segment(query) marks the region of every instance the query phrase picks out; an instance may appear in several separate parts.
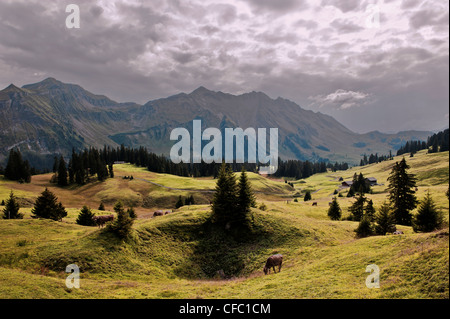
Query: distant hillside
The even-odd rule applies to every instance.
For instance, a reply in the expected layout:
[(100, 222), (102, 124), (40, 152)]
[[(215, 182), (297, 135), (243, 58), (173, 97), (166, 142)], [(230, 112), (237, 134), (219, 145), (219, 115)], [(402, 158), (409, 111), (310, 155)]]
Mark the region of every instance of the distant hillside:
[(411, 131), (389, 134), (377, 132), (358, 134), (348, 129), (330, 116), (303, 109), (295, 103), (282, 98), (272, 99), (262, 92), (252, 92), (236, 96), (220, 92), (215, 92), (201, 87), (189, 94), (181, 93), (167, 98), (150, 101), (144, 105), (132, 103), (118, 103), (102, 95), (96, 95), (87, 91), (78, 85), (63, 83), (52, 78), (48, 78), (42, 82), (26, 85), (21, 88), (11, 85), (0, 92), (0, 163), (4, 162), (9, 149), (17, 146), (28, 159), (37, 164), (44, 155), (50, 157), (56, 153), (69, 154), (73, 148), (78, 149), (91, 146), (100, 147), (104, 145), (117, 146), (121, 144), (133, 147), (146, 146), (151, 152), (167, 154), (174, 142), (169, 139), (171, 129), (178, 127), (192, 127), (192, 119), (201, 119), (203, 128), (210, 127), (224, 128), (229, 127), (279, 128), (279, 156), (284, 159), (345, 161), (351, 164), (358, 164), (362, 153), (386, 153), (390, 150), (395, 151), (408, 140), (425, 140), (432, 132)]

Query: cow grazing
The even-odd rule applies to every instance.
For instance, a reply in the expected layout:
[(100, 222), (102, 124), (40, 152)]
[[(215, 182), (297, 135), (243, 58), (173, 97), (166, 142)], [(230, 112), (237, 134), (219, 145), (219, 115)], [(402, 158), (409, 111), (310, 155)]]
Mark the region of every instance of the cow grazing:
[(270, 274), (270, 268), (273, 268), (274, 273), (276, 273), (275, 267), (277, 266), (279, 267), (279, 271), (280, 273), (281, 269), (283, 257), (281, 254), (275, 254), (277, 255), (273, 255), (268, 258), (266, 264), (263, 269), (265, 275)]
[(403, 231), (398, 230), (392, 233), (395, 235), (405, 234), (403, 232)]
[(106, 222), (115, 220), (114, 219), (114, 215), (105, 215), (101, 216), (94, 216), (93, 219), (95, 223), (99, 226), (99, 228), (104, 226)]
[(159, 216), (163, 216), (164, 215), (164, 211), (160, 210), (156, 211), (155, 211), (153, 215), (153, 217)]
[(317, 202), (313, 202), (312, 205), (313, 206), (317, 206), (318, 203)]

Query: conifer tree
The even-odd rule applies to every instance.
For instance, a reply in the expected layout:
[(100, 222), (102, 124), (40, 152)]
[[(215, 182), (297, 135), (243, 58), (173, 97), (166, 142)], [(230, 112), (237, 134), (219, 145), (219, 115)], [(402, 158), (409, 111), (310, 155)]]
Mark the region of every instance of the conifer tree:
[(375, 217), (375, 209), (373, 205), (373, 201), (371, 200), (372, 199), (368, 200), (367, 204), (364, 210), (365, 215), (368, 217), (371, 222), (373, 222)]
[(114, 210), (117, 214), (117, 216), (112, 223), (108, 223), (107, 230), (113, 233), (118, 237), (124, 240), (131, 232), (134, 219), (130, 217), (128, 212), (124, 210), (123, 204), (119, 201), (114, 205)]
[(367, 199), (366, 198), (363, 194), (358, 194), (356, 198), (356, 200), (349, 208), (349, 210), (351, 214), (352, 220), (356, 221), (360, 221), (362, 218), (364, 214), (364, 206), (366, 202)]
[(105, 211), (105, 207), (102, 201), (99, 206), (98, 210)]
[(113, 164), (111, 162), (108, 166), (108, 170), (110, 178), (114, 178)]
[(340, 220), (342, 213), (342, 211), (340, 207), (336, 197), (334, 197), (332, 201), (328, 210), (328, 215), (331, 220)]
[(359, 224), (357, 228), (355, 230), (356, 233), (358, 238), (368, 237), (369, 236), (373, 235), (374, 231), (373, 230), (373, 226), (368, 217), (364, 215), (361, 219)]
[(428, 191), (424, 199), (420, 203), (418, 208), (418, 212), (416, 216), (414, 216), (413, 225), (413, 230), (416, 232), (430, 232), (436, 229), (439, 229), (443, 222), (442, 212), (437, 209), (433, 199)]
[(177, 209), (183, 206), (184, 206), (184, 205), (181, 195), (180, 195), (177, 202), (176, 201), (175, 208)]
[(308, 201), (312, 199), (311, 193), (308, 189), (305, 193), (304, 197), (304, 201)]
[(86, 205), (84, 206), (83, 206), (76, 220), (76, 223), (80, 225), (89, 226), (95, 226), (96, 224), (93, 218), (95, 216), (94, 212), (93, 214), (90, 208), (89, 209)]
[(347, 194), (347, 197), (351, 197), (355, 196), (355, 193), (352, 187), (351, 186)]
[(405, 157), (399, 162), (395, 163), (388, 179), (389, 200), (391, 204), (397, 224), (410, 226), (412, 221), (412, 216), (411, 212), (417, 205), (417, 200), (415, 194), (416, 179), (414, 175), (407, 172), (409, 166), (406, 162)]
[(251, 185), (249, 180), (244, 166), (242, 166), (242, 169), (238, 184), (237, 205), (237, 211), (236, 222), (241, 225), (244, 225), (247, 217), (250, 212), (251, 207), (256, 207), (256, 200), (252, 190)]
[(11, 180), (23, 182), (28, 183), (31, 181), (31, 171), (29, 163), (27, 160), (23, 161), (22, 156), (19, 150), (11, 149), (9, 155), (7, 163), (4, 174), (5, 178)]
[(67, 176), (67, 171), (65, 161), (62, 155), (60, 157), (57, 170), (58, 171), (57, 182), (59, 186), (66, 186), (68, 185)]
[(17, 201), (17, 199), (14, 195), (12, 190), (10, 194), (10, 195), (5, 204), (5, 206), (3, 209), (3, 218), (6, 219), (21, 219), (23, 218), (23, 214), (19, 212), (20, 206)]
[(52, 219), (57, 221), (61, 221), (63, 217), (67, 217), (67, 213), (61, 202), (57, 203), (57, 197), (50, 191), (46, 188), (36, 200), (34, 207), (31, 212), (33, 218), (45, 218)]
[(214, 219), (217, 223), (230, 226), (230, 224), (237, 209), (237, 193), (236, 180), (233, 172), (230, 166), (223, 162), (218, 173), (215, 192), (212, 204), (212, 208)]
[(395, 217), (392, 212), (391, 208), (388, 202), (384, 202), (380, 208), (379, 209), (375, 216), (375, 233), (379, 235), (384, 235), (387, 233), (391, 233), (396, 231), (395, 221)]

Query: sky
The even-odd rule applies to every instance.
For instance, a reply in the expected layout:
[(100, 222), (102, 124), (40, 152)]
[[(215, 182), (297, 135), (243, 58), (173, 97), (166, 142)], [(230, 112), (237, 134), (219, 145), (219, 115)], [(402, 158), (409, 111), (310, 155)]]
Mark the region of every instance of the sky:
[[(12, 83), (20, 86), (53, 77), (63, 82), (78, 84), (96, 94), (103, 94), (117, 101), (143, 103), (183, 92), (190, 93), (199, 86), (232, 94), (260, 91), (273, 98), (281, 97), (291, 100), (303, 108), (331, 115), (351, 130), (362, 133), (371, 131), (394, 132), (405, 130), (438, 130), (449, 127), (449, 5), (447, 0), (167, 0), (58, 0), (39, 1), (0, 0), (0, 89)], [(67, 28), (66, 20), (71, 13), (65, 12), (68, 4), (77, 4), (80, 10), (80, 28)]]

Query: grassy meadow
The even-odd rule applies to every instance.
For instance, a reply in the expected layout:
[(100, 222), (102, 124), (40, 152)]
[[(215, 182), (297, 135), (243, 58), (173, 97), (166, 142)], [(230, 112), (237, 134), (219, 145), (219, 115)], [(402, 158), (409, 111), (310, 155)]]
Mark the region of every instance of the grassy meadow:
[[(346, 197), (347, 189), (341, 187), (340, 177), (351, 181), (354, 172), (377, 178), (379, 185), (372, 187), (374, 193), (367, 195), (378, 209), (387, 197), (387, 180), (393, 164), (401, 158), (342, 171), (321, 173), (303, 180), (291, 181), (295, 187), (288, 186), (283, 179), (273, 179), (249, 173), (249, 178), (256, 195), (258, 204), (265, 203), (267, 210), (252, 209), (252, 234), (242, 234), (242, 238), (231, 238), (208, 222), (211, 212), (209, 204), (216, 181), (211, 178), (188, 178), (149, 172), (145, 169), (123, 164), (114, 166), (115, 178), (100, 182), (95, 181), (81, 187), (73, 186), (62, 188), (50, 183), (51, 174), (33, 176), (30, 184), (21, 184), (0, 179), (0, 200), (7, 199), (11, 190), (19, 199), (24, 220), (0, 220), (0, 298), (281, 298), (449, 298), (449, 202), (445, 194), (449, 183), (449, 152), (427, 154), (423, 150), (412, 157), (405, 157), (417, 179), (417, 196), (420, 201), (428, 190), (443, 214), (447, 224), (443, 229), (429, 233), (414, 233), (411, 227), (397, 226), (405, 235), (387, 235), (356, 239), (354, 230), (359, 223), (351, 221), (331, 221), (326, 214), (335, 189), (344, 195), (338, 198), (344, 217), (349, 214), (347, 209), (355, 199)], [(126, 206), (134, 205), (138, 216), (134, 224), (132, 238), (124, 242), (102, 229), (77, 225), (75, 221), (82, 205), (90, 206), (96, 214), (109, 214), (117, 200), (122, 200)], [(61, 222), (30, 218), (33, 202), (46, 186), (55, 194), (69, 213)], [(65, 285), (65, 266), (75, 263), (81, 270), (80, 289), (68, 289)], [(275, 253), (284, 254), (283, 266), (280, 273), (264, 275), (262, 269), (268, 256)], [(371, 263), (380, 267), (380, 288), (367, 289), (365, 282), (368, 275), (365, 270)], [(174, 209), (177, 197), (194, 195), (195, 205)], [(172, 209), (173, 213), (159, 217), (152, 217), (156, 209)], [(312, 201), (304, 202), (302, 196), (306, 190), (312, 191)], [(101, 201), (106, 205), (106, 212), (96, 211)], [(228, 276), (224, 280), (215, 274), (221, 269)], [(122, 178), (132, 175), (134, 180)]]

